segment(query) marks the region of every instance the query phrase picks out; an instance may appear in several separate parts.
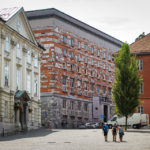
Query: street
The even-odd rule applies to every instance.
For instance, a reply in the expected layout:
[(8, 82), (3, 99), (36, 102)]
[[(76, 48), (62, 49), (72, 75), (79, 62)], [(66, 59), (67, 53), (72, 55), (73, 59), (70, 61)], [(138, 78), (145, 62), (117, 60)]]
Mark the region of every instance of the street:
[(103, 134), (101, 129), (65, 129), (67, 130), (59, 129), (50, 130), (48, 129), (39, 129), (41, 130), (36, 130), (26, 133), (19, 134), (6, 137), (0, 137), (0, 150), (150, 150), (150, 129), (145, 129), (135, 130), (131, 129), (127, 132), (125, 132), (125, 135), (122, 143), (119, 142), (118, 135), (117, 138), (117, 142), (112, 142), (112, 137), (111, 130), (109, 131), (108, 142), (104, 142), (104, 139)]

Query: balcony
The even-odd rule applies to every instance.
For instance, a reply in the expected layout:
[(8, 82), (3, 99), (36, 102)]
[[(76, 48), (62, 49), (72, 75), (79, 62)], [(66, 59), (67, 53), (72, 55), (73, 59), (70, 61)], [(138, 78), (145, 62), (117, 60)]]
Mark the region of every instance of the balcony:
[(78, 88), (77, 93), (80, 97), (82, 94), (81, 88)]

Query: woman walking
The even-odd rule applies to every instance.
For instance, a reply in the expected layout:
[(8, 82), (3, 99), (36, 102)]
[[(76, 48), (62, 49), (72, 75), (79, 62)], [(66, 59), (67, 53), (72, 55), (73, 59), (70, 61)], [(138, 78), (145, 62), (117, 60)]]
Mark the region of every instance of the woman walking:
[(115, 123), (112, 129), (113, 141), (116, 142), (117, 131), (117, 127)]

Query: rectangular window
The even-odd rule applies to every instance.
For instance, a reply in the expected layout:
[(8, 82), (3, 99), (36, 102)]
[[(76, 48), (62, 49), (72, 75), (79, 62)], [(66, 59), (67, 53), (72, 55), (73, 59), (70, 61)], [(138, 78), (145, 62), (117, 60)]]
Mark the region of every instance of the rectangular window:
[(77, 82), (77, 87), (80, 88), (81, 88), (81, 81), (79, 79)]
[(16, 74), (17, 74), (16, 78), (17, 76), (16, 82), (17, 80), (17, 89), (20, 90), (21, 88), (21, 73), (20, 69), (17, 69)]
[(75, 102), (71, 101), (71, 110), (75, 109), (74, 108), (74, 103)]
[(78, 102), (78, 109), (80, 112), (81, 108), (81, 102)]
[(100, 61), (97, 61), (97, 67), (100, 67)]
[(143, 87), (143, 83), (141, 83), (140, 86), (140, 94), (143, 94), (144, 92)]
[(138, 59), (138, 70), (143, 70), (143, 60), (142, 59)]
[(91, 65), (94, 65), (94, 61), (91, 57)]
[(37, 67), (38, 67), (38, 54), (35, 54), (34, 61), (34, 66)]
[(34, 84), (34, 96), (37, 96), (38, 94), (38, 80), (36, 76), (35, 75)]
[(106, 86), (103, 86), (103, 94), (107, 93), (106, 92)]
[(112, 90), (109, 86), (108, 90), (108, 94), (111, 95)]
[(109, 64), (108, 69), (108, 71), (111, 71), (111, 66)]
[(85, 56), (85, 63), (87, 63), (87, 56)]
[(27, 75), (27, 90), (30, 94), (31, 90), (31, 77), (29, 72)]
[(31, 52), (32, 51), (28, 50), (27, 55), (27, 62), (30, 63), (31, 63)]
[(81, 46), (81, 42), (78, 41), (78, 47), (80, 50)]
[(91, 91), (94, 91), (94, 83), (91, 83)]
[(10, 44), (9, 37), (7, 35), (5, 38), (5, 49), (8, 53), (10, 50)]
[(138, 113), (139, 113), (143, 114), (144, 112), (144, 107), (142, 106), (138, 106)]
[(73, 71), (75, 70), (75, 65), (73, 64), (70, 65), (71, 69), (70, 67), (71, 71)]
[(82, 67), (78, 66), (78, 73), (81, 73), (81, 68)]
[(74, 78), (70, 78), (70, 87), (74, 87)]
[(20, 43), (17, 43), (17, 57), (21, 58), (21, 47)]
[(70, 56), (73, 60), (74, 56), (74, 52), (71, 51), (70, 54)]
[(66, 43), (67, 43), (67, 36), (63, 36), (63, 42)]
[(65, 76), (63, 76), (62, 83), (64, 85), (66, 85), (67, 81), (66, 83), (67, 77)]
[(104, 73), (103, 76), (103, 80), (105, 80), (106, 79)]
[(65, 48), (63, 48), (63, 55), (64, 57), (67, 56), (67, 53)]
[(111, 60), (111, 54), (108, 54), (108, 60)]
[(66, 108), (66, 100), (63, 100), (63, 108)]
[(96, 88), (97, 94), (100, 94), (100, 86), (98, 84)]
[(88, 111), (88, 104), (86, 103), (84, 103), (84, 111), (88, 112), (86, 111)]
[(97, 56), (100, 56), (100, 52), (101, 51), (97, 50)]
[(104, 59), (105, 57), (105, 53), (103, 51), (102, 56)]
[(77, 57), (78, 63), (81, 59), (79, 58), (82, 56), (79, 54), (78, 53)]
[(94, 48), (92, 46), (91, 48), (91, 54), (95, 53), (94, 52)]
[(87, 82), (84, 82), (84, 89), (87, 90), (88, 90), (88, 87)]
[(84, 44), (84, 50), (87, 51), (87, 44)]
[(74, 46), (74, 40), (75, 39), (71, 38), (70, 43), (71, 46)]
[(104, 70), (105, 68), (105, 64), (103, 62), (102, 67)]
[(87, 69), (85, 69), (85, 75), (87, 75)]
[(4, 84), (5, 86), (9, 86), (9, 67), (7, 63), (6, 63), (4, 67), (4, 72), (5, 80)]

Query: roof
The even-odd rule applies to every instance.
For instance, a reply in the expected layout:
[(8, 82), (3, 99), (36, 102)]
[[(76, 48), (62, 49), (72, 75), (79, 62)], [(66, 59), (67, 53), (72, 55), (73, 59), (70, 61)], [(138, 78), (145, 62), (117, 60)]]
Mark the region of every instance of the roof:
[(74, 25), (80, 28), (81, 28), (87, 32), (89, 32), (93, 34), (110, 42), (120, 47), (121, 46), (123, 42), (103, 32), (83, 22), (68, 15), (54, 8), (48, 8), (50, 9), (35, 10), (31, 11), (27, 11), (26, 14), (29, 20), (31, 20), (43, 18), (49, 18), (54, 16), (60, 18), (65, 21)]
[(30, 98), (25, 90), (19, 90), (15, 93), (15, 97), (14, 95), (15, 99), (23, 99), (28, 101), (29, 99), (30, 101)]
[(130, 52), (133, 53), (138, 53), (136, 54), (141, 53), (150, 53), (150, 33), (148, 34), (144, 37), (136, 41), (130, 45)]
[(7, 21), (18, 12), (21, 8), (22, 7), (14, 7), (10, 8), (0, 8), (0, 17), (3, 21)]

